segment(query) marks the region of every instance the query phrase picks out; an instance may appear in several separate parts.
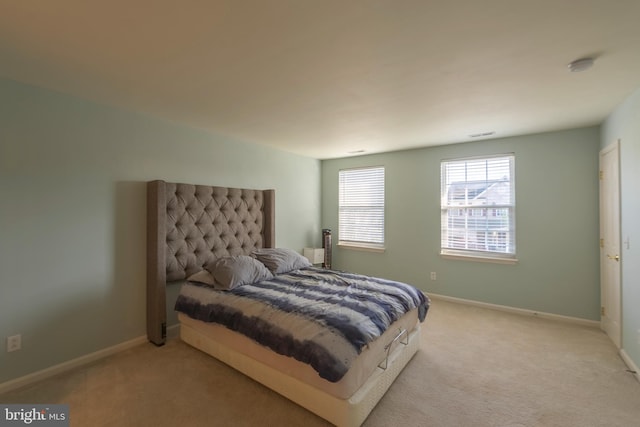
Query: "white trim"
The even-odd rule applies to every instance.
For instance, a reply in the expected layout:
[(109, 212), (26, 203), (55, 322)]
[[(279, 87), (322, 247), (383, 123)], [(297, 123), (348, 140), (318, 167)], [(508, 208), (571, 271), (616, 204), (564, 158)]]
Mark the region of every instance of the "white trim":
[(385, 247), (382, 245), (361, 243), (355, 242), (345, 242), (339, 241), (337, 246), (342, 249), (357, 250), (371, 252), (376, 252), (381, 253), (385, 252)]
[(519, 259), (515, 258), (503, 257), (495, 256), (496, 257), (488, 256), (483, 256), (473, 255), (469, 253), (465, 254), (460, 253), (456, 253), (452, 251), (446, 250), (442, 250), (440, 256), (444, 259), (461, 260), (490, 263), (503, 264), (517, 264)]
[(605, 147), (600, 150), (599, 154), (605, 154), (615, 149), (618, 149), (620, 144), (621, 140), (622, 139), (618, 138), (616, 140), (610, 143)]
[(169, 339), (178, 338), (180, 334), (180, 324), (178, 323), (176, 324), (168, 327), (167, 330), (167, 338)]
[(103, 349), (50, 367), (0, 384), (0, 394), (23, 387), (54, 376), (88, 364), (147, 342), (147, 336), (142, 336), (128, 341), (123, 342), (114, 346)]
[(621, 357), (630, 370), (631, 371), (635, 372), (634, 375), (636, 379), (640, 382), (640, 371), (638, 367), (636, 366), (634, 362), (624, 350), (625, 349), (621, 349), (619, 353)]
[(596, 328), (600, 328), (600, 322), (598, 321), (543, 312), (488, 303), (441, 295), (428, 292), (426, 294), (433, 299), (440, 299), (446, 301), (485, 308), (517, 314), (567, 322)]

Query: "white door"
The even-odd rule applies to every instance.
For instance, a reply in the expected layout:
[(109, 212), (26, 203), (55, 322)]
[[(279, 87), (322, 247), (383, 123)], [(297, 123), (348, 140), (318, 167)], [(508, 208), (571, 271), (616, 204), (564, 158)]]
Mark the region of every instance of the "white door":
[(600, 238), (601, 302), (601, 327), (609, 336), (617, 348), (621, 348), (621, 280), (620, 235), (620, 199), (619, 176), (619, 140), (600, 151)]

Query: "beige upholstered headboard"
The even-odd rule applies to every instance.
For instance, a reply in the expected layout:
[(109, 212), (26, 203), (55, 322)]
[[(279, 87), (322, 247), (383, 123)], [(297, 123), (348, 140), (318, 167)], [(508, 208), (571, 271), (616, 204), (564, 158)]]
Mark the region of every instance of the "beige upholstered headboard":
[(275, 247), (275, 190), (258, 190), (172, 183), (156, 180), (147, 183), (147, 335), (149, 340), (157, 345), (164, 344), (166, 337), (166, 286), (168, 282), (183, 280), (217, 258), (233, 255), (250, 254), (255, 248)]

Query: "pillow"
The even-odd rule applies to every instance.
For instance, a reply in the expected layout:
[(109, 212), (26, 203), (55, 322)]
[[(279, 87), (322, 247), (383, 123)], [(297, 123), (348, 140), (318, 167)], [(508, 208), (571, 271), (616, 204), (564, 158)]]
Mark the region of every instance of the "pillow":
[(222, 289), (229, 290), (236, 287), (261, 281), (271, 279), (273, 276), (269, 270), (262, 264), (252, 257), (244, 255), (234, 256), (221, 258), (211, 263), (206, 267), (211, 273), (217, 285)]
[(215, 286), (215, 280), (213, 276), (209, 271), (205, 270), (201, 270), (193, 274), (187, 278), (187, 281), (201, 283), (212, 286)]
[(285, 273), (297, 269), (312, 266), (311, 262), (300, 254), (290, 249), (282, 248), (264, 248), (255, 250), (251, 253), (261, 262), (274, 274)]

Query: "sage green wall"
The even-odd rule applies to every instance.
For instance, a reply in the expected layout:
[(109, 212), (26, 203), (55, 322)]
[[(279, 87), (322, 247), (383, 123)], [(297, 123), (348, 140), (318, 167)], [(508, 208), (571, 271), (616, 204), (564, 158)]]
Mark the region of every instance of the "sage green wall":
[(195, 129), (6, 80), (0, 80), (0, 335), (3, 345), (8, 335), (22, 334), (22, 351), (10, 353), (0, 350), (0, 383), (145, 335), (145, 213), (146, 181), (156, 179), (179, 182), (251, 188), (272, 188), (276, 189), (277, 245), (298, 249), (319, 242), (320, 218), (320, 161), (233, 140)]
[[(385, 228), (386, 252), (380, 253), (334, 248), (333, 267), (405, 281), (429, 292), (478, 301), (593, 320), (599, 320), (598, 178), (599, 127), (590, 127), (572, 130), (427, 148), (374, 155), (322, 161), (322, 226), (334, 230), (334, 245), (338, 239), (338, 171), (342, 168), (376, 165), (384, 165), (386, 185)], [(515, 265), (508, 265), (444, 259), (439, 256), (440, 232), (440, 162), (444, 159), (505, 153), (515, 153), (517, 250), (519, 262)], [(429, 280), (429, 272), (437, 272), (437, 281)]]
[(620, 138), (621, 228), (622, 241), (629, 241), (629, 246), (623, 244), (621, 249), (622, 299), (622, 348), (634, 362), (636, 366), (640, 366), (640, 213), (640, 89), (638, 89), (615, 109), (602, 126), (602, 148)]

